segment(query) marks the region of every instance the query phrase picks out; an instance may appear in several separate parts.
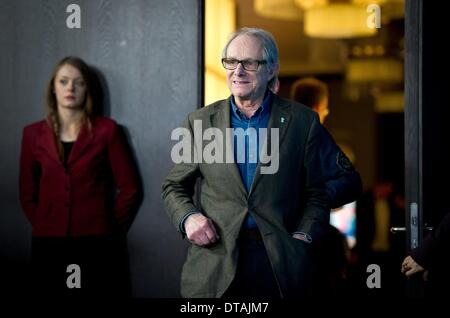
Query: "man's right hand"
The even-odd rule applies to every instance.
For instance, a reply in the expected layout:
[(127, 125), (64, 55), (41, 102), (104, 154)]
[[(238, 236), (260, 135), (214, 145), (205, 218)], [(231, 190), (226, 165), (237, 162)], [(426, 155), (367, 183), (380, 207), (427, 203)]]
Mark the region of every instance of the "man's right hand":
[(185, 231), (188, 239), (193, 243), (199, 246), (206, 246), (215, 243), (219, 238), (215, 228), (211, 220), (200, 213), (196, 213), (189, 216), (184, 223)]

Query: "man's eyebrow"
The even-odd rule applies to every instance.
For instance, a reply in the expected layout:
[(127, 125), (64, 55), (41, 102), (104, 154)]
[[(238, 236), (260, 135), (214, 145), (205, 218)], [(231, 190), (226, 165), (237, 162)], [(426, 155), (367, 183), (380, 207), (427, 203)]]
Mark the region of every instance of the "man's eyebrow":
[[(246, 58), (245, 58), (240, 61), (250, 60), (254, 60), (257, 61), (258, 59), (250, 57)], [(228, 57), (224, 58), (227, 59), (240, 60), (235, 57)]]

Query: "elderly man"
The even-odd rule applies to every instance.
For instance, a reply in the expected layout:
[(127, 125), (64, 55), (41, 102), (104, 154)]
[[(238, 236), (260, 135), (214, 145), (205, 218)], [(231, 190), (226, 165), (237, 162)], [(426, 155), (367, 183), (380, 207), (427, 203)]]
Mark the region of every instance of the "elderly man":
[[(169, 216), (177, 229), (192, 242), (182, 271), (181, 294), (185, 297), (261, 296), (282, 297), (308, 294), (312, 288), (311, 274), (313, 269), (311, 254), (316, 242), (320, 240), (324, 226), (329, 220), (328, 199), (323, 182), (319, 156), (320, 124), (317, 114), (304, 106), (281, 98), (271, 92), (270, 88), (276, 83), (279, 66), (277, 45), (271, 34), (261, 29), (244, 28), (231, 35), (223, 50), (222, 63), (227, 73), (227, 80), (231, 95), (227, 100), (222, 100), (189, 114), (183, 127), (195, 137), (190, 139), (195, 159), (178, 161), (162, 185), (162, 196)], [(228, 152), (226, 163), (197, 158), (211, 145), (202, 140), (208, 134), (198, 131), (198, 127), (220, 130), (225, 136), (232, 131), (232, 138), (225, 141), (226, 148), (235, 152), (230, 155), (236, 159), (230, 162)], [(201, 179), (201, 206), (195, 207), (192, 198), (197, 178)], [(265, 172), (267, 161), (262, 162), (266, 152), (270, 150), (273, 160), (279, 160), (276, 168)], [(244, 142), (234, 142), (238, 131), (245, 131)]]

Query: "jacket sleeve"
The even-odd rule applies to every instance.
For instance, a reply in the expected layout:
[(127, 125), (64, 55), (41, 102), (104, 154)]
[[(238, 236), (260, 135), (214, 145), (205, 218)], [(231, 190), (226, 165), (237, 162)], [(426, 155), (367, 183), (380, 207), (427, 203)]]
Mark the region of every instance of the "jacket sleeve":
[(362, 182), (359, 174), (355, 169), (349, 159), (339, 147), (326, 129), (322, 125), (321, 128), (322, 145), (320, 151), (321, 160), (327, 192), (330, 199), (330, 207), (334, 209), (342, 206), (346, 204), (357, 200), (362, 195)]
[(32, 148), (33, 142), (33, 134), (30, 128), (25, 128), (23, 131), (20, 159), (19, 184), (19, 195), (22, 208), (29, 222), (32, 224), (34, 223), (34, 217), (38, 202), (40, 173), (40, 166), (34, 156)]
[(124, 231), (127, 231), (132, 222), (137, 211), (141, 196), (141, 188), (135, 165), (131, 157), (130, 150), (126, 143), (125, 138), (120, 128), (117, 124), (114, 124), (112, 135), (108, 147), (108, 153), (109, 163), (112, 171), (116, 193), (114, 204), (114, 213), (116, 221), (120, 229)]
[(306, 144), (303, 168), (305, 172), (305, 176), (303, 185), (305, 198), (305, 205), (303, 215), (297, 227), (296, 232), (300, 232), (311, 235), (312, 241), (320, 239), (323, 235), (326, 225), (329, 221), (329, 202), (323, 178), (322, 168), (320, 162), (319, 150), (321, 141), (320, 134), (320, 123), (316, 114), (314, 114), (307, 139)]
[(190, 155), (190, 160), (183, 160), (180, 162), (175, 164), (162, 184), (162, 191), (161, 195), (168, 215), (171, 221), (178, 231), (184, 235), (180, 226), (181, 222), (186, 214), (196, 211), (198, 211), (194, 204), (193, 199), (196, 181), (200, 175), (199, 165), (193, 159), (194, 155), (191, 150), (195, 152), (193, 139), (194, 137), (188, 115), (188, 118), (184, 121), (183, 126), (180, 130), (180, 135), (182, 138), (183, 145), (191, 149), (187, 149), (183, 148), (183, 152), (188, 151)]

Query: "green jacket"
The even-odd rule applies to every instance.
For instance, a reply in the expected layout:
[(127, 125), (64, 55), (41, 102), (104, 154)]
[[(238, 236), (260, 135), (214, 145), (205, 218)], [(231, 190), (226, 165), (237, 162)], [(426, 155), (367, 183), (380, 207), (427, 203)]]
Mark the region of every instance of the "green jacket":
[[(323, 226), (329, 222), (328, 200), (323, 182), (319, 154), (319, 121), (317, 115), (309, 109), (297, 103), (273, 95), (268, 131), (268, 144), (270, 149), (271, 128), (279, 128), (279, 168), (275, 174), (261, 174), (261, 162), (258, 165), (251, 189), (247, 192), (235, 163), (216, 163), (196, 162), (175, 164), (162, 185), (162, 197), (168, 214), (175, 227), (179, 230), (180, 222), (188, 212), (199, 210), (213, 221), (221, 240), (209, 247), (201, 247), (191, 244), (183, 268), (181, 282), (181, 293), (183, 297), (221, 297), (234, 278), (239, 251), (237, 247), (237, 239), (247, 212), (251, 212), (260, 230), (282, 296), (291, 296), (309, 292), (311, 287), (312, 268), (311, 251), (319, 237)], [(219, 101), (189, 114), (183, 125), (193, 136), (194, 120), (201, 120), (203, 131), (210, 127), (219, 128), (224, 137), (230, 125), (230, 99)], [(192, 198), (197, 177), (201, 179), (201, 209), (195, 207)], [(312, 235), (313, 243), (309, 244), (291, 237), (296, 230)], [(195, 142), (192, 137), (191, 144), (199, 154), (211, 141)], [(230, 150), (234, 148), (228, 144)]]

